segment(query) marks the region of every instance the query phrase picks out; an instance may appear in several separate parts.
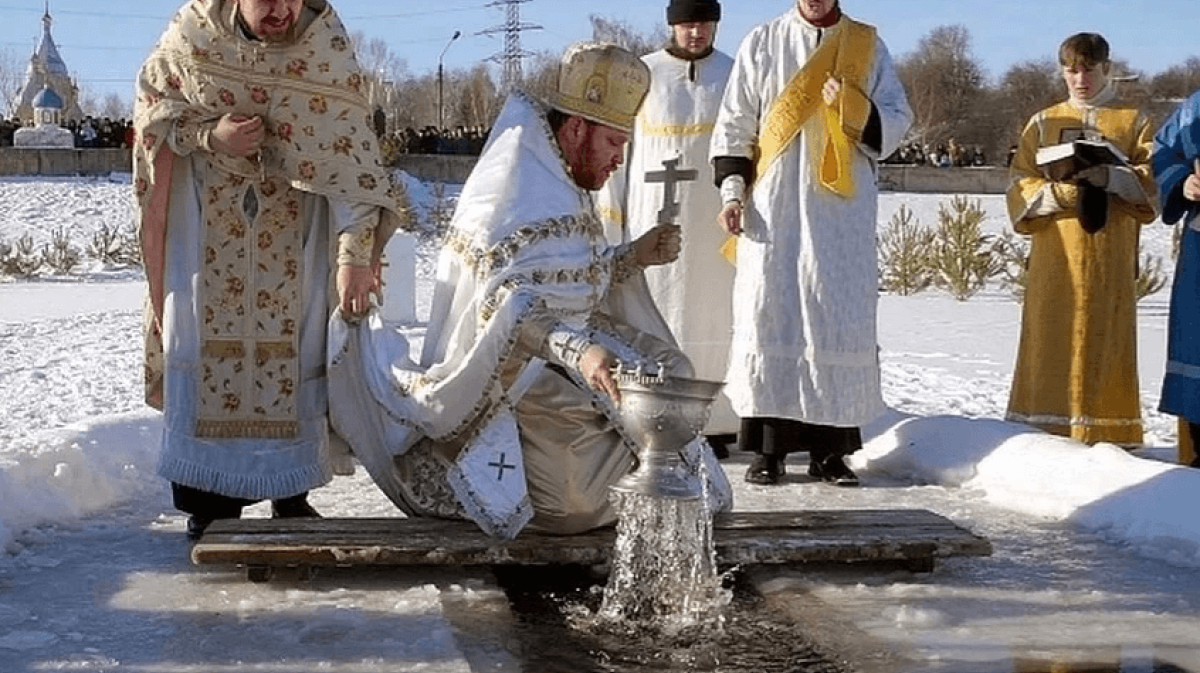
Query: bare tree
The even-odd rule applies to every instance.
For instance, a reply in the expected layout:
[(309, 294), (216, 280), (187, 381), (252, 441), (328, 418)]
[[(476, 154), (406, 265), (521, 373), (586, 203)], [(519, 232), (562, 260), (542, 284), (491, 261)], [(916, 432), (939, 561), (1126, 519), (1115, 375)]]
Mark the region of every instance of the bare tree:
[(1188, 58), (1183, 64), (1170, 67), (1152, 78), (1150, 85), (1151, 93), (1156, 99), (1169, 100), (1177, 103), (1182, 101), (1200, 88), (1200, 57), (1193, 56)]
[(452, 79), (454, 86), (454, 101), (448, 108), (447, 121), (449, 125), (471, 127), (490, 127), (500, 109), (502, 102), (500, 91), (492, 78), (488, 67), (484, 64), (478, 64), (471, 69), (456, 71)]
[(351, 36), (355, 51), (355, 56), (360, 67), (367, 76), (386, 81), (399, 81), (407, 75), (407, 62), (401, 57), (392, 52), (386, 41), (376, 37), (368, 37), (361, 31), (355, 31)]
[(589, 18), (592, 26), (594, 40), (613, 43), (623, 47), (640, 56), (647, 54), (662, 48), (668, 42), (669, 38), (665, 24), (660, 24), (649, 33), (639, 31), (627, 22), (603, 17), (592, 14)]
[(1050, 57), (1016, 63), (1005, 72), (993, 94), (994, 104), (987, 107), (993, 110), (1000, 121), (996, 126), (996, 151), (1005, 151), (1018, 142), (1027, 121), (1037, 112), (1064, 99), (1065, 92), (1058, 65)]
[(1, 49), (0, 54), (0, 116), (7, 117), (14, 115), (17, 104), (17, 97), (24, 78), (24, 70), (20, 61), (9, 49)]
[(100, 106), (93, 116), (106, 117), (113, 119), (128, 119), (132, 118), (133, 110), (132, 101), (121, 95), (115, 92), (109, 92), (102, 97)]
[(970, 33), (964, 25), (939, 26), (921, 39), (916, 49), (898, 63), (899, 75), (906, 88), (914, 116), (914, 125), (909, 135), (925, 143), (943, 143), (953, 138), (964, 144), (971, 144), (977, 141), (979, 133), (972, 125), (986, 85), (982, 67), (971, 51)]

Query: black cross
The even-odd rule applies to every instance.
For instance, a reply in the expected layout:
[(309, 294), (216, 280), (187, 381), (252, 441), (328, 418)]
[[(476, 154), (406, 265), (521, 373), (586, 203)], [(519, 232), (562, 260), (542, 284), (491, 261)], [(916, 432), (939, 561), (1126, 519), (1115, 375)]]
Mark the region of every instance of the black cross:
[(488, 463), (488, 466), (498, 468), (498, 481), (502, 481), (505, 469), (516, 469), (517, 465), (512, 465), (505, 463), (506, 453), (501, 452), (498, 461)]
[(645, 174), (645, 180), (649, 183), (655, 183), (660, 182), (664, 184), (664, 196), (663, 205), (658, 214), (658, 224), (673, 224), (678, 216), (680, 211), (679, 204), (676, 199), (676, 185), (681, 182), (695, 181), (699, 176), (698, 170), (692, 169), (677, 170), (680, 160), (676, 158), (662, 161), (665, 171), (650, 171)]

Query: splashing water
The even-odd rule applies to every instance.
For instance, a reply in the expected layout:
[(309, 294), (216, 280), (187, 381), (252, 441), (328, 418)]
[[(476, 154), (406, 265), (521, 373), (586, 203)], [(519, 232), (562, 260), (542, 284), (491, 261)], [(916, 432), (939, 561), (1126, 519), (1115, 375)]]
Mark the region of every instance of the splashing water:
[(696, 627), (719, 629), (722, 622), (722, 608), (728, 601), (716, 568), (711, 519), (703, 499), (689, 500), (663, 498), (634, 493), (613, 493), (613, 498), (619, 518), (611, 572), (597, 617), (605, 622), (671, 634)]

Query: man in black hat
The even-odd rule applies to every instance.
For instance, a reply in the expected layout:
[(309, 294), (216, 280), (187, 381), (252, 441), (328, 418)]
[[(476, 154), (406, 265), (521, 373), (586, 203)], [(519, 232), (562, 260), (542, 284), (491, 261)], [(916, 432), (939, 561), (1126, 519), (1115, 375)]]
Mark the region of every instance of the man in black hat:
[[(665, 13), (672, 35), (669, 45), (642, 58), (651, 71), (651, 88), (637, 118), (630, 143), (630, 158), (597, 200), (612, 243), (632, 241), (656, 225), (667, 194), (673, 194), (679, 208), (676, 218), (682, 228), (683, 249), (678, 263), (647, 269), (645, 273), (652, 297), (682, 349), (695, 366), (697, 378), (724, 381), (732, 315), (730, 305), (734, 268), (719, 255), (724, 233), (714, 225), (722, 206), (708, 155), (711, 133), (734, 60), (713, 47), (722, 8), (717, 0), (670, 0)], [(718, 457), (726, 455), (725, 445), (735, 440), (739, 422), (727, 398), (722, 394), (714, 405), (705, 431)], [(663, 181), (679, 179), (669, 171), (665, 173), (664, 161), (676, 161), (674, 171), (698, 171), (693, 177), (676, 183), (668, 192)]]

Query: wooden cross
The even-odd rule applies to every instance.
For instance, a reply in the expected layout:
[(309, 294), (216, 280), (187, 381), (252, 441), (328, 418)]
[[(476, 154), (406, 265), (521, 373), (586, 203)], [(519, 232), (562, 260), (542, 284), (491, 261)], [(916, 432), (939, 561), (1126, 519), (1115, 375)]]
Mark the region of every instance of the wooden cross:
[(517, 465), (510, 465), (505, 462), (506, 454), (507, 453), (501, 452), (498, 461), (488, 463), (487, 466), (498, 468), (498, 476), (497, 481), (502, 481), (505, 469), (516, 469)]
[(674, 224), (680, 212), (679, 204), (676, 199), (676, 185), (681, 182), (695, 181), (699, 176), (698, 170), (692, 169), (678, 170), (680, 159), (676, 158), (662, 161), (665, 170), (647, 172), (644, 179), (648, 183), (664, 183), (664, 193), (663, 206), (658, 213), (658, 224)]

